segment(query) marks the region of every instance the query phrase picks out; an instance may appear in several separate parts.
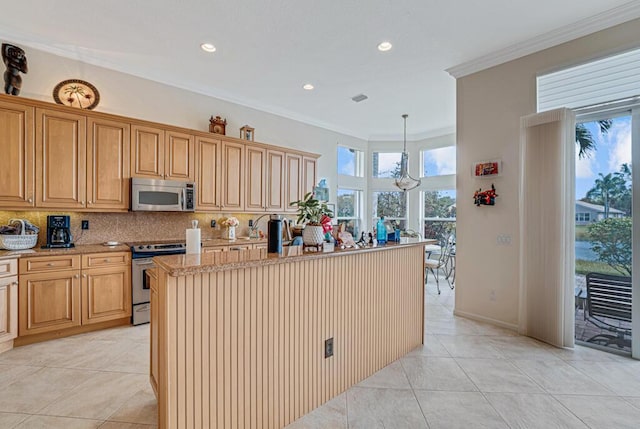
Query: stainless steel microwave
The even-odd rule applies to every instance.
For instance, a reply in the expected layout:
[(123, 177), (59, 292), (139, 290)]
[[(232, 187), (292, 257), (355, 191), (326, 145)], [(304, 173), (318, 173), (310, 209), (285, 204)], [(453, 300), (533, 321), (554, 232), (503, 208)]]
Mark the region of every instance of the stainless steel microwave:
[(131, 178), (131, 211), (176, 211), (191, 212), (195, 211), (195, 182), (189, 182), (151, 179)]

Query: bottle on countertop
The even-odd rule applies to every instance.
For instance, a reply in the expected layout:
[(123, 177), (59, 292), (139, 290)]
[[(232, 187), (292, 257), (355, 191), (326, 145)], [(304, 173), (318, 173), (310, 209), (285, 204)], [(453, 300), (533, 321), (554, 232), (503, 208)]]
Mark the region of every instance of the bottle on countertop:
[(387, 234), (386, 227), (384, 223), (384, 218), (385, 217), (381, 216), (377, 223), (376, 230), (376, 236), (378, 245), (383, 245), (386, 243), (387, 239)]

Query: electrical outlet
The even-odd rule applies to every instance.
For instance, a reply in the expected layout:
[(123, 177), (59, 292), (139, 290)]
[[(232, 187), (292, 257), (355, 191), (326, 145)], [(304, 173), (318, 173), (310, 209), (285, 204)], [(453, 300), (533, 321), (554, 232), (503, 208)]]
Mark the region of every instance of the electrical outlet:
[(508, 234), (498, 234), (496, 237), (496, 241), (497, 245), (511, 246), (511, 236)]
[(324, 357), (327, 358), (333, 356), (333, 337), (326, 340), (325, 341), (325, 353)]
[(81, 222), (81, 226), (82, 230), (88, 230), (89, 228), (89, 221), (87, 220), (82, 220)]
[(210, 224), (211, 228), (215, 228), (216, 226), (216, 220), (214, 219), (212, 219)]
[(489, 300), (493, 302), (497, 301), (496, 300), (496, 292), (495, 290), (491, 290), (489, 296)]

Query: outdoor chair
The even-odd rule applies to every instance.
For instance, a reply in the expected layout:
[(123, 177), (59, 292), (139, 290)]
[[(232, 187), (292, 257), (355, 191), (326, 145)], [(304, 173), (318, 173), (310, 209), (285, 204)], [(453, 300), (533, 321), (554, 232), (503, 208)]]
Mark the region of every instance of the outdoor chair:
[(442, 294), (440, 289), (438, 273), (441, 269), (450, 288), (453, 289), (454, 287), (450, 280), (450, 271), (446, 270), (449, 265), (451, 256), (450, 254), (450, 250), (453, 240), (449, 236), (440, 247), (438, 255), (428, 250), (426, 245), (425, 248), (425, 286), (428, 281), (428, 273), (431, 272), (435, 278), (438, 294)]
[(631, 278), (627, 277), (594, 273), (588, 273), (586, 277), (586, 287), (587, 293), (586, 302), (585, 320), (592, 323), (599, 328), (608, 330), (614, 334), (597, 334), (586, 341), (607, 346), (614, 344), (621, 348), (630, 347), (631, 328), (617, 326), (614, 321), (631, 323), (632, 295)]

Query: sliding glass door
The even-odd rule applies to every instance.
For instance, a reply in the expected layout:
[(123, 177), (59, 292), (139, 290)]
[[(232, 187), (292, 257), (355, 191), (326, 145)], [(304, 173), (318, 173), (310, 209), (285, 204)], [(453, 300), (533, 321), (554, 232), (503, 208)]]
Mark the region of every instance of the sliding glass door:
[(576, 163), (575, 241), (575, 334), (577, 343), (623, 354), (631, 354), (638, 341), (639, 329), (634, 329), (635, 321), (632, 302), (634, 257), (633, 232), (636, 222), (633, 216), (635, 198), (634, 178), (632, 153), (638, 154), (638, 113), (633, 108), (625, 111), (602, 113), (593, 113), (579, 117), (576, 127), (577, 152)]

